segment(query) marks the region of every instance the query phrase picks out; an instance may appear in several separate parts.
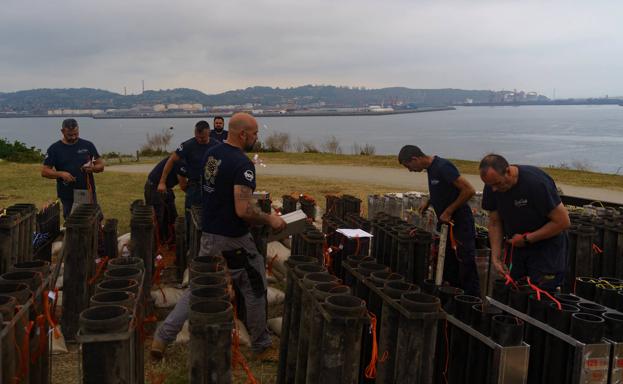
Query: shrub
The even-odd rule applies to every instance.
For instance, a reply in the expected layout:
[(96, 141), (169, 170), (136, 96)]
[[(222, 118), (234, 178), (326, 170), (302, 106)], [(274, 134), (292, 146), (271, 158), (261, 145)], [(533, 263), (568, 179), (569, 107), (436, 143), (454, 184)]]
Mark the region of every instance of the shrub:
[(289, 149), (290, 145), (290, 137), (289, 133), (276, 132), (272, 132), (263, 142), (263, 150), (267, 152), (285, 152)]
[(173, 136), (173, 132), (164, 128), (158, 133), (151, 134), (149, 133), (146, 134), (147, 138), (147, 142), (142, 146), (140, 150), (140, 154), (144, 156), (153, 156), (166, 154), (168, 153), (167, 148), (170, 143)]
[(375, 154), (375, 148), (373, 145), (366, 143), (362, 146), (355, 142), (353, 145), (353, 155), (371, 156)]
[(312, 141), (305, 141), (303, 140), (299, 137), (296, 142), (293, 146), (294, 151), (301, 153), (318, 153), (319, 151), (315, 145)]
[(326, 139), (326, 140), (322, 146), (323, 150), (323, 152), (334, 154), (341, 154), (342, 150), (339, 142), (337, 138), (333, 135)]
[(33, 146), (32, 147), (28, 147), (23, 143), (19, 141), (15, 141), (12, 143), (5, 138), (0, 139), (0, 158), (8, 161), (26, 163), (32, 163), (41, 162), (43, 159), (43, 155), (41, 151)]

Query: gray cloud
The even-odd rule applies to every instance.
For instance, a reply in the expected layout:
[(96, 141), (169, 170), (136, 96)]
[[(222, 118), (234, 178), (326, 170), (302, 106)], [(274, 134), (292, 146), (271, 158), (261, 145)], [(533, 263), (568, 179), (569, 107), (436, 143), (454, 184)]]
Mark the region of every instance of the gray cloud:
[(192, 0), (173, 2), (160, 0), (106, 1), (57, 0), (53, 2), (7, 0), (0, 15), (0, 92), (39, 87), (97, 87), (120, 92), (126, 85), (130, 91), (138, 92), (143, 78), (150, 89), (189, 87), (212, 93), (255, 85), (292, 86), (310, 83), (375, 87), (398, 86), (429, 88), (455, 87), (473, 89), (514, 88), (537, 91), (550, 95), (554, 87), (559, 97), (623, 95), (621, 21), (623, 10), (618, 0), (589, 2), (559, 0), (551, 2), (490, 0), (417, 1), (325, 0), (310, 1), (260, 0), (252, 2), (239, 0), (224, 2)]

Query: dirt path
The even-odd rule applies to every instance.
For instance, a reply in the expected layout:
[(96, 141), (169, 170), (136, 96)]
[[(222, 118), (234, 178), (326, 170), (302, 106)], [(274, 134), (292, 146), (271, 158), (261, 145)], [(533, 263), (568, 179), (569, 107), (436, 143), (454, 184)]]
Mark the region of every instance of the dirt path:
[[(269, 164), (265, 167), (257, 166), (257, 175), (297, 177), (306, 177), (314, 179), (328, 179), (370, 184), (380, 184), (395, 187), (397, 192), (414, 190), (421, 191), (426, 191), (428, 187), (426, 173), (410, 173), (405, 170), (393, 168), (358, 166), (324, 165), (290, 164)], [(623, 192), (609, 189), (573, 186), (567, 184), (557, 183), (558, 187), (566, 194), (601, 201), (608, 201), (623, 204)], [(107, 171), (137, 173), (148, 173), (155, 165), (145, 164), (135, 165), (116, 165), (107, 167)], [(483, 184), (478, 175), (464, 175), (474, 186), (478, 190), (482, 190)]]

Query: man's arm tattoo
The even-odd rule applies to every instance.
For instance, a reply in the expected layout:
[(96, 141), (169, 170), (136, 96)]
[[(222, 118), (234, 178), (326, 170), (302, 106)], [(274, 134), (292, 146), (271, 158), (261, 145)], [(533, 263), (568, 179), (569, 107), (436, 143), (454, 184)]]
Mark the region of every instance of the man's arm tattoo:
[(251, 188), (245, 186), (241, 186), (239, 194), (236, 197), (238, 200), (246, 203), (245, 213), (249, 217), (257, 218), (261, 218), (266, 215), (259, 207), (255, 198), (253, 198), (253, 192)]

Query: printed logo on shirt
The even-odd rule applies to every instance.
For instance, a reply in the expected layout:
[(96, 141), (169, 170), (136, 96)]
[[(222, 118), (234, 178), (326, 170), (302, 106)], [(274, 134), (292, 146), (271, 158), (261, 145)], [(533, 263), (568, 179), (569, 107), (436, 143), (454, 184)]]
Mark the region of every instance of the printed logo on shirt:
[(86, 148), (80, 148), (82, 149), (78, 149), (77, 152), (79, 154), (86, 154), (84, 153), (88, 154), (89, 152), (90, 151)]
[(215, 180), (218, 173), (218, 169), (222, 161), (216, 159), (212, 156), (209, 156), (206, 162), (204, 169), (204, 176), (205, 184), (210, 184), (205, 186), (205, 190), (209, 192), (213, 192), (213, 187), (209, 186), (215, 184)]
[(178, 146), (177, 151), (183, 151), (183, 143), (182, 143)]
[(522, 199), (514, 200), (514, 203), (515, 207), (519, 208), (527, 206), (528, 202), (529, 201), (525, 198)]
[(252, 182), (254, 178), (254, 174), (253, 171), (250, 170), (246, 170), (244, 173), (244, 177), (250, 182)]
[(431, 185), (435, 185), (439, 184), (440, 181), (437, 179), (431, 179), (431, 182), (430, 180)]

